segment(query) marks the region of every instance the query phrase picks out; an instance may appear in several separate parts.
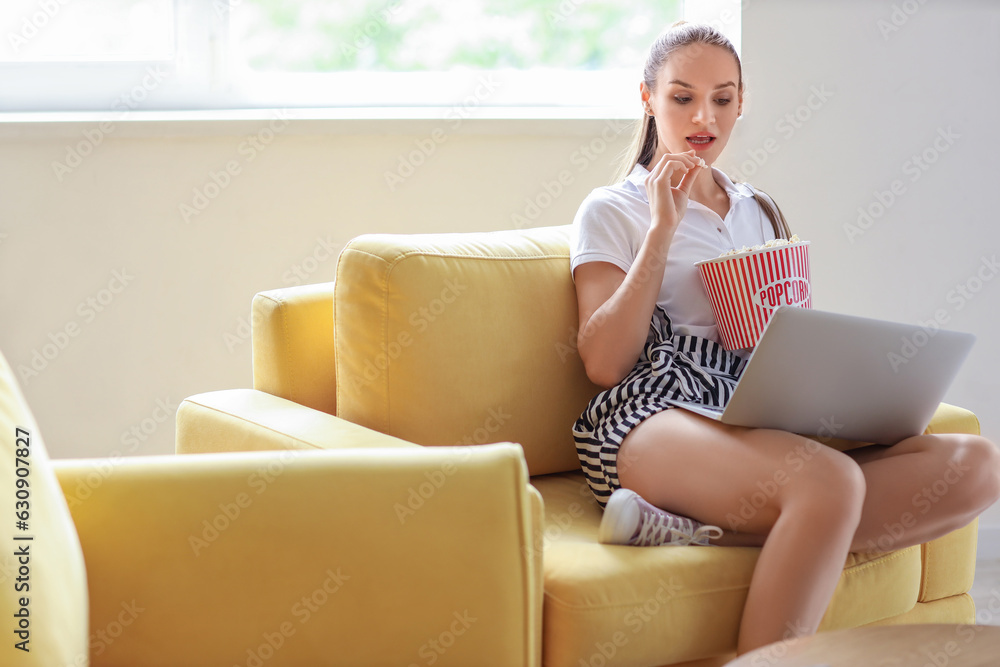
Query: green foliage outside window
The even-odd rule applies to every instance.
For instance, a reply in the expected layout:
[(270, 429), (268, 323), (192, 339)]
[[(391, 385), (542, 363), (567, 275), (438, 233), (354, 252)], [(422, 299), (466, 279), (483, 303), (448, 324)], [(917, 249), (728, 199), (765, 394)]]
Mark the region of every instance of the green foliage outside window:
[(657, 34), (681, 16), (682, 0), (636, 3), (601, 0), (275, 0), (243, 0), (230, 6), (233, 35), (245, 62), (254, 69), (296, 72), (375, 71), (443, 71), (459, 68), (487, 69), (547, 67), (580, 70), (594, 70), (641, 66), (649, 46)]

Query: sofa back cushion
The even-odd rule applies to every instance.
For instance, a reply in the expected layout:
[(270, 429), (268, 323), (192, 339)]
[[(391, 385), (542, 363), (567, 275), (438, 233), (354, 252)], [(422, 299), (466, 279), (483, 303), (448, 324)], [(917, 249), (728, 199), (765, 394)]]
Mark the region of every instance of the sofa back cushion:
[[(51, 467), (43, 440), (7, 360), (0, 354), (0, 486), (2, 490), (0, 534), (0, 615), (3, 619), (4, 644), (0, 649), (0, 664), (28, 667), (87, 665), (89, 645), (88, 636), (89, 619), (87, 583), (81, 546), (64, 496)], [(115, 529), (128, 532), (127, 525)]]
[(576, 294), (569, 267), (569, 225), (494, 232), (422, 234), (367, 234), (350, 241), (339, 256), (334, 291), (334, 323), (338, 415), (353, 422), (423, 445), (451, 445), (509, 441), (521, 443), (531, 475), (580, 469), (571, 430), (574, 422), (600, 388), (589, 380), (575, 346), (578, 323)]

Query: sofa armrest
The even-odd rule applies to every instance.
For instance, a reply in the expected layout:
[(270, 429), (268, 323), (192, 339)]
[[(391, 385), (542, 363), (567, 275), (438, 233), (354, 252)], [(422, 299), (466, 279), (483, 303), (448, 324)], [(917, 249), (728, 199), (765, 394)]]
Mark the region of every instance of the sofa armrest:
[(943, 433), (963, 433), (977, 435), (981, 434), (980, 422), (973, 412), (965, 408), (941, 402), (938, 407), (925, 431), (926, 434)]
[(334, 282), (328, 282), (264, 291), (256, 294), (252, 300), (251, 319), (254, 388), (330, 414), (337, 414), (333, 310)]
[(85, 557), (89, 592), (92, 664), (217, 666), (238, 664), (327, 665), (393, 664), (480, 665), (539, 665), (541, 653), (537, 631), (541, 624), (540, 562), (523, 554), (538, 550), (537, 501), (532, 495), (520, 446), (504, 443), (469, 447), (411, 448), (225, 453), (125, 458), (104, 474), (94, 474), (107, 460), (59, 460), (52, 465), (67, 497)]
[[(922, 572), (918, 598), (919, 602), (928, 602), (966, 593), (971, 589), (975, 571), (978, 533), (978, 517), (966, 526), (941, 537), (921, 545)], [(930, 434), (941, 433), (963, 433), (977, 435), (981, 433), (979, 420), (971, 410), (941, 402), (924, 433)]]
[(301, 449), (322, 449), (388, 447), (421, 447), (416, 444), (375, 431), (334, 416), (267, 393), (251, 389), (231, 389), (196, 394), (183, 400), (177, 411), (176, 450), (178, 454), (217, 452)]
[(921, 545), (922, 574), (918, 595), (918, 602), (929, 602), (969, 592), (972, 587), (975, 574), (979, 522), (977, 518), (964, 527)]

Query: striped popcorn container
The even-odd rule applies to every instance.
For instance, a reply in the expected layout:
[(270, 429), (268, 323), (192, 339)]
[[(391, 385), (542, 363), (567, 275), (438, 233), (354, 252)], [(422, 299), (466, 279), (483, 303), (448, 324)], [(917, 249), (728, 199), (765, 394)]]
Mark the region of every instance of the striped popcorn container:
[(709, 297), (725, 350), (736, 350), (756, 346), (773, 311), (780, 306), (812, 307), (808, 248), (809, 240), (795, 243), (760, 249), (696, 262)]

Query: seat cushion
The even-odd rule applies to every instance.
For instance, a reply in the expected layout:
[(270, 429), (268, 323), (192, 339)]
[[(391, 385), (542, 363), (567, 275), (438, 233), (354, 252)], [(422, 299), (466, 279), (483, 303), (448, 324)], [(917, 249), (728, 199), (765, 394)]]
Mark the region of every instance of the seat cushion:
[[(544, 611), (543, 634), (544, 664), (554, 667), (594, 663), (599, 655), (609, 662), (612, 654), (623, 664), (660, 665), (735, 652), (742, 611), (759, 549), (739, 547), (630, 547), (598, 544), (597, 533), (602, 514), (580, 471), (533, 477), (531, 482), (543, 496), (545, 508), (544, 556)], [(915, 546), (879, 556), (850, 554), (833, 599), (820, 629), (860, 626), (904, 613), (914, 608), (920, 587), (921, 547)]]
[[(52, 470), (41, 435), (6, 359), (0, 353), (0, 486), (2, 493), (0, 536), (0, 613), (4, 620), (4, 644), (0, 651), (0, 664), (22, 666), (85, 665), (88, 657), (88, 590), (81, 546), (65, 498)], [(14, 520), (25, 522), (22, 529)]]

